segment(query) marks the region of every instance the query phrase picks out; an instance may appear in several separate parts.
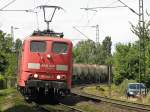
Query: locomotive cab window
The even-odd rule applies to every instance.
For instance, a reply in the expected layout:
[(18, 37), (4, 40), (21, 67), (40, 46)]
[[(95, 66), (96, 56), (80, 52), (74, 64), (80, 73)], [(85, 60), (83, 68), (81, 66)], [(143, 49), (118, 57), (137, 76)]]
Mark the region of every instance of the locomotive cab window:
[(67, 43), (58, 42), (54, 42), (52, 46), (52, 51), (55, 53), (57, 53), (62, 54), (60, 53), (64, 54), (62, 53), (67, 53), (68, 45)]
[(31, 41), (30, 47), (30, 51), (33, 52), (45, 52), (46, 50), (46, 42), (42, 41)]

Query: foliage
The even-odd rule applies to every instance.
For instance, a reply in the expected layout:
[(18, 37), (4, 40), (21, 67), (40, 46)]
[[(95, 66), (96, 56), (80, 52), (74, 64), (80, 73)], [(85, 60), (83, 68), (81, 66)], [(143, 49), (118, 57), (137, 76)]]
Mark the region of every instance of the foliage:
[(110, 57), (111, 55), (111, 45), (112, 47), (111, 37), (107, 36), (107, 38), (106, 36), (102, 43), (102, 47), (104, 52), (106, 56), (106, 57)]
[(4, 80), (4, 78), (1, 74), (0, 76), (0, 81), (3, 80)]
[(86, 40), (88, 41), (82, 41), (77, 44), (74, 49), (74, 54), (75, 60), (73, 60), (77, 63), (81, 63), (90, 64), (94, 63), (94, 54), (95, 50), (94, 52), (95, 47), (95, 43), (91, 40)]
[(3, 33), (1, 30), (0, 33), (0, 52), (1, 50), (0, 55), (0, 74), (4, 76), (4, 75), (8, 76), (8, 75), (10, 76), (15, 74), (17, 63), (17, 56), (16, 52), (18, 52), (20, 48), (22, 43), (20, 39), (17, 39), (16, 42), (14, 42), (12, 37), (11, 36), (6, 34), (7, 33)]
[(14, 47), (15, 46), (16, 53), (17, 52), (19, 52), (21, 47), (22, 47), (22, 41), (20, 39), (16, 39), (15, 43)]
[(102, 44), (98, 43), (95, 43), (95, 42), (91, 40), (81, 41), (75, 46), (73, 50), (74, 58), (74, 62), (77, 63), (92, 64), (107, 64), (108, 61), (109, 63), (108, 59), (111, 60), (109, 59), (111, 55), (111, 47), (112, 43), (111, 41), (111, 37), (107, 36), (103, 41)]
[[(139, 40), (133, 43), (129, 43), (125, 44), (121, 43), (117, 43), (115, 47), (117, 49), (116, 50), (112, 56), (111, 51), (111, 45), (112, 47), (111, 37), (107, 36), (102, 42), (103, 43), (96, 43), (90, 40), (84, 41), (79, 42), (74, 48), (74, 61), (75, 63), (94, 64), (111, 64), (113, 67), (113, 79), (114, 83), (118, 85), (124, 81), (126, 79), (131, 80), (135, 80), (138, 82), (140, 81), (139, 79), (139, 75), (141, 76), (141, 82), (145, 83), (147, 87), (150, 87), (150, 21), (145, 21), (144, 24), (145, 28), (143, 30), (140, 26), (139, 28), (139, 25), (135, 26), (132, 24), (131, 25), (131, 30), (135, 35), (139, 37)], [(141, 70), (140, 75), (139, 72), (139, 66), (141, 65)], [(142, 32), (144, 31), (144, 33), (142, 36)], [(139, 60), (139, 56), (141, 54), (140, 58)], [(140, 61), (140, 65), (139, 64)]]
[(137, 75), (138, 77), (138, 64), (139, 60), (138, 55), (138, 48), (137, 50), (136, 45), (130, 43), (126, 45), (120, 43), (116, 45), (116, 51), (113, 56), (113, 60), (114, 74), (115, 74), (114, 77), (114, 81), (116, 84), (120, 84), (125, 78), (130, 79), (135, 79), (136, 77)]
[[(1, 64), (0, 69), (0, 74), (3, 74), (8, 66), (8, 61), (6, 56), (6, 52), (9, 51), (9, 45), (6, 45), (9, 39), (7, 37), (5, 40), (6, 34), (1, 31), (0, 32), (0, 52), (1, 50), (0, 55), (0, 66)], [(8, 40), (7, 41), (7, 39), (8, 39)]]
[(0, 52), (0, 74), (3, 74), (4, 73), (6, 68), (7, 68), (8, 64), (8, 62), (7, 58), (6, 58), (4, 53), (2, 52)]
[[(141, 64), (141, 82), (145, 83), (148, 86), (146, 87), (150, 87), (150, 28), (150, 21), (146, 22), (145, 21), (144, 38), (141, 34), (142, 30), (137, 24), (137, 26), (131, 25), (132, 27), (132, 32), (140, 38), (140, 41), (137, 41), (131, 44), (131, 43), (126, 44), (118, 43), (116, 46), (116, 51), (113, 56), (113, 64), (114, 70), (113, 68), (114, 75), (113, 80), (115, 83), (116, 84), (120, 84), (123, 80), (127, 79), (131, 80), (135, 80), (139, 82), (139, 62), (140, 61)], [(142, 59), (139, 60), (139, 56), (140, 52), (141, 52), (141, 58)], [(140, 45), (141, 46), (142, 51), (140, 51), (139, 52)], [(144, 56), (144, 52), (145, 54), (145, 59)], [(145, 70), (145, 74), (144, 76), (144, 72)]]

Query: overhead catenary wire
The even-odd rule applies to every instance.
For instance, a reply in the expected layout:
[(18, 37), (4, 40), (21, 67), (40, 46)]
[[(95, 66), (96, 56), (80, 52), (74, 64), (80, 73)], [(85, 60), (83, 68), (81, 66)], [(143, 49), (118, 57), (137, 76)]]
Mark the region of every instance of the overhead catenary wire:
[[(118, 2), (118, 0), (116, 0), (107, 5), (103, 7), (95, 7), (87, 8), (89, 7), (84, 8), (80, 8), (80, 9), (84, 9), (86, 11), (90, 11), (88, 10), (96, 12), (94, 14), (90, 19), (91, 20), (87, 20), (90, 21), (92, 20), (95, 15), (96, 17), (97, 9), (113, 8), (118, 8), (125, 7), (127, 6), (110, 6), (113, 5), (113, 4)], [(90, 22), (88, 22), (88, 23), (89, 23)]]
[(112, 8), (116, 8), (127, 7), (125, 5), (123, 6), (110, 6), (117, 2), (119, 1), (117, 0), (115, 1), (114, 1), (111, 3), (107, 5), (102, 7), (103, 6), (99, 7), (95, 7), (87, 8), (89, 7), (85, 8), (79, 8), (82, 9), (87, 10), (91, 10), (98, 11), (93, 9), (99, 9)]
[[(105, 8), (114, 8), (127, 7), (123, 5), (124, 6), (110, 6), (113, 5), (113, 4), (118, 2), (118, 0), (116, 0), (112, 2), (111, 3), (106, 5), (107, 6), (102, 7), (95, 7), (89, 8), (89, 5), (88, 3), (86, 8), (81, 8), (79, 9), (83, 9), (88, 12), (86, 13), (88, 14), (89, 9), (90, 11), (94, 11), (96, 13), (91, 17), (90, 21), (89, 19), (87, 16), (88, 20), (88, 25), (89, 24), (89, 20), (90, 22), (92, 18), (93, 19), (94, 16), (96, 15), (97, 11), (98, 8), (104, 9)], [(84, 37), (85, 35), (84, 36), (82, 32), (80, 32)], [(97, 39), (98, 41), (99, 43), (99, 38)], [(89, 1), (87, 2), (89, 3)], [(86, 26), (87, 26), (87, 25), (86, 24)], [(91, 26), (90, 25), (90, 27), (91, 27)], [(77, 29), (76, 28), (76, 30), (77, 30)]]
[(10, 5), (16, 1), (17, 0), (13, 0), (11, 1), (7, 4), (1, 8), (0, 9), (1, 10), (2, 10)]
[[(36, 22), (37, 26), (37, 30), (39, 30), (39, 23), (38, 16), (38, 12), (35, 12)], [(34, 0), (34, 7), (38, 7), (36, 5), (36, 0)]]
[(86, 39), (70, 39), (73, 41), (84, 41), (88, 39)]
[(8, 11), (13, 12), (13, 11), (16, 12), (23, 12), (21, 11), (25, 12), (29, 12), (34, 11), (30, 9), (28, 10), (10, 10), (12, 9), (8, 10), (4, 10), (0, 9), (0, 11), (4, 11), (8, 12), (6, 11), (10, 12)]
[(116, 8), (125, 7), (127, 6), (115, 6), (109, 7), (105, 6), (107, 7), (98, 7), (86, 8), (81, 8), (79, 9), (91, 10), (100, 8), (104, 9), (102, 8)]
[(150, 15), (150, 14), (146, 8), (146, 13), (149, 17)]
[(91, 40), (88, 36), (83, 33), (78, 29), (74, 26), (73, 28), (77, 31), (82, 35), (88, 39)]
[(6, 0), (0, 0), (0, 5), (2, 5), (5, 1), (5, 3), (9, 1)]
[[(93, 19), (97, 14), (98, 11), (96, 9), (92, 9), (88, 10), (89, 6), (89, 0), (88, 0), (87, 5), (87, 7), (83, 9), (88, 13), (85, 14), (87, 14), (87, 18), (88, 18), (86, 26), (88, 26)], [(88, 11), (93, 11), (94, 12), (90, 18), (88, 16), (89, 16)], [(84, 8), (79, 8), (82, 9)], [(115, 2), (116, 2), (116, 1), (115, 0)], [(111, 2), (111, 4), (112, 4), (112, 3)]]
[(111, 3), (105, 6), (109, 6), (113, 5), (113, 4), (118, 2), (118, 0), (116, 0)]
[(0, 0), (0, 6), (2, 7), (11, 1), (12, 0)]
[(133, 9), (126, 4), (120, 0), (118, 0), (119, 2), (123, 4), (123, 5), (129, 9), (134, 13), (139, 16), (139, 13), (138, 13)]

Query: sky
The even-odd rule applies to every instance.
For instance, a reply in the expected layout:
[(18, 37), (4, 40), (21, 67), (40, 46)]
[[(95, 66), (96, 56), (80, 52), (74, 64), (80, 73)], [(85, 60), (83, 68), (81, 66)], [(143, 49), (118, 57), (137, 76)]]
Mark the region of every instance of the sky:
[[(119, 42), (124, 43), (133, 42), (139, 39), (138, 38), (138, 37), (134, 35), (131, 31), (131, 27), (130, 23), (134, 24), (135, 26), (138, 22), (138, 16), (129, 10), (127, 7), (117, 8), (97, 9), (97, 11), (86, 11), (80, 8), (102, 7), (122, 6), (122, 4), (116, 0), (17, 0), (5, 8), (3, 9), (8, 10), (22, 10), (35, 9), (35, 7), (42, 5), (56, 5), (61, 7), (65, 10), (58, 10), (55, 15), (53, 19), (52, 23), (50, 23), (50, 28), (57, 32), (62, 32), (64, 33), (64, 37), (72, 40), (74, 44), (83, 39), (88, 39), (82, 35), (76, 30), (73, 28), (74, 26), (78, 29), (88, 37), (94, 41), (96, 40), (96, 29), (92, 27), (80, 27), (83, 26), (92, 26), (99, 25), (99, 33), (100, 43), (107, 36), (111, 36), (111, 37), (113, 44), (113, 48), (115, 44)], [(14, 29), (14, 38), (20, 38), (21, 40), (25, 39), (25, 37), (29, 36), (33, 31), (37, 29), (37, 19), (35, 13), (31, 12), (0, 12), (0, 29), (4, 31), (4, 32), (11, 33), (10, 26), (16, 27), (20, 29)], [(38, 11), (38, 17), (39, 29), (44, 30), (42, 29), (46, 29), (46, 25), (43, 20), (43, 15), (42, 10), (38, 9), (35, 10)], [(139, 0), (122, 0), (122, 1), (133, 9), (137, 12), (138, 12), (138, 4)], [(148, 11), (149, 13), (150, 11), (150, 0), (144, 0), (144, 12)], [(14, 0), (0, 0), (0, 9), (4, 7), (5, 5)], [(145, 14), (145, 20), (149, 20), (150, 18), (150, 17)]]

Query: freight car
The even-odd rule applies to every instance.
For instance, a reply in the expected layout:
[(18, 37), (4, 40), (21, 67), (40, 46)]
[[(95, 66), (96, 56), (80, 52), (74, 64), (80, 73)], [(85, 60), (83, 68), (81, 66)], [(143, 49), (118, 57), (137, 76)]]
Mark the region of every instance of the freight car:
[(82, 84), (97, 83), (103, 83), (108, 81), (108, 66), (106, 65), (97, 65), (81, 64), (73, 64), (73, 75), (72, 80), (74, 81), (72, 81), (74, 85), (77, 84)]

